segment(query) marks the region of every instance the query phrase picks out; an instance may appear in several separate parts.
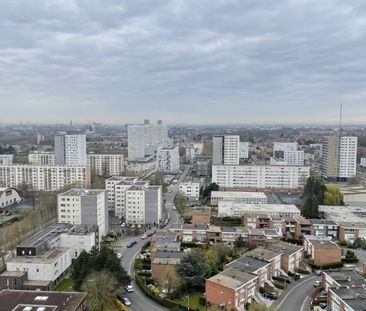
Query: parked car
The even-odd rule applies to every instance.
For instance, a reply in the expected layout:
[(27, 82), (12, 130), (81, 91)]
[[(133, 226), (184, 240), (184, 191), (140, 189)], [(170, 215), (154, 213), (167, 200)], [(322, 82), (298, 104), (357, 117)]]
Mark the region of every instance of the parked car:
[(126, 297), (122, 297), (122, 300), (121, 300), (123, 303), (124, 304), (127, 306), (130, 306), (131, 305), (131, 301)]
[(276, 299), (278, 298), (278, 293), (276, 292), (265, 292), (264, 295), (264, 297), (275, 300)]
[(125, 286), (126, 291), (129, 292), (129, 293), (134, 291), (133, 287), (130, 283), (130, 285)]
[(119, 252), (117, 255), (117, 258), (120, 259), (123, 257), (122, 253)]
[(314, 272), (316, 276), (320, 276), (322, 273), (322, 271), (321, 270), (317, 270)]
[(125, 227), (127, 225), (123, 222), (121, 225), (121, 227)]
[(142, 240), (143, 238), (143, 240), (148, 238), (148, 235), (147, 234), (143, 234), (141, 238)]
[(327, 307), (327, 303), (322, 302), (322, 303), (319, 304), (319, 307), (322, 309), (326, 309)]
[(319, 287), (321, 285), (321, 281), (315, 281), (314, 283), (314, 287)]
[(130, 248), (137, 244), (137, 241), (131, 241), (127, 246), (127, 248)]

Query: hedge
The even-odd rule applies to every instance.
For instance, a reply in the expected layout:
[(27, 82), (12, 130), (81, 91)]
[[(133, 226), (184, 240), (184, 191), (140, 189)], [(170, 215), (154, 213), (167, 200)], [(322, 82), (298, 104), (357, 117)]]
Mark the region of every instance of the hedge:
[(299, 269), (300, 268), (294, 270), (297, 271), (295, 272), (302, 274), (307, 274), (307, 275), (311, 273), (307, 270)]
[(321, 265), (316, 265), (309, 263), (309, 264), (313, 269), (320, 270), (325, 270), (335, 268), (339, 268), (343, 267), (343, 262), (338, 262), (336, 263), (324, 264), (320, 266)]
[(273, 281), (274, 286), (278, 288), (283, 290), (285, 287), (286, 286), (282, 283), (277, 282), (279, 281)]
[(342, 262), (345, 263), (355, 263), (359, 262), (359, 260), (356, 256), (356, 258), (346, 258), (342, 259)]

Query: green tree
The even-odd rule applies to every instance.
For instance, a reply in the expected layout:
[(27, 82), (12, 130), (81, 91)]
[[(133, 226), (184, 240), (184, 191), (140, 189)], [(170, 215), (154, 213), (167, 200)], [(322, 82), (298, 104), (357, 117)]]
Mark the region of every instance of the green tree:
[(93, 311), (100, 311), (109, 310), (109, 306), (113, 303), (118, 293), (118, 283), (114, 276), (113, 276), (111, 272), (104, 270), (100, 271), (95, 271), (90, 274), (82, 286), (82, 290), (88, 293), (88, 301)]
[(91, 255), (84, 250), (84, 251), (81, 252), (79, 256), (75, 261), (72, 267), (71, 274), (71, 276), (74, 281), (74, 286), (76, 290), (80, 289), (84, 281), (87, 277), (90, 272), (92, 267), (90, 265), (91, 259)]
[(177, 273), (182, 279), (187, 290), (191, 291), (198, 290), (203, 288), (207, 273), (207, 265), (203, 253), (198, 249), (192, 249), (192, 251), (184, 255), (180, 262), (177, 266)]
[(248, 311), (267, 311), (270, 309), (264, 304), (259, 304), (253, 303), (249, 305)]
[(343, 196), (340, 189), (337, 185), (333, 184), (327, 184), (326, 186), (325, 184), (324, 200), (324, 204), (328, 205), (335, 206), (343, 205)]
[(220, 259), (215, 249), (211, 248), (205, 252), (205, 258), (207, 266), (207, 272), (208, 276), (211, 276), (217, 274), (219, 270), (220, 264)]
[(91, 177), (91, 181), (90, 188), (93, 189), (104, 189), (105, 187), (105, 178), (102, 176), (95, 174), (97, 173), (92, 172)]
[(302, 213), (304, 217), (311, 218), (318, 218), (319, 205), (323, 204), (325, 188), (324, 183), (318, 176), (314, 175), (309, 177), (306, 183), (302, 197), (303, 201), (302, 208)]
[(239, 237), (238, 236), (234, 242), (234, 247), (239, 250), (241, 250), (245, 248), (245, 242), (243, 237), (242, 236), (241, 234)]

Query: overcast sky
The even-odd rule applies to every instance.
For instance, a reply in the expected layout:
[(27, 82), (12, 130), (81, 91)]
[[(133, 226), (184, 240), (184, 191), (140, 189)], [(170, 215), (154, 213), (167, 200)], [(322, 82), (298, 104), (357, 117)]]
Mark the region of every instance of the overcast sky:
[(221, 124), (226, 123), (332, 123), (338, 119), (339, 104), (344, 104), (344, 123), (366, 123), (366, 1), (342, 0), (185, 0), (178, 1), (157, 0), (0, 0), (0, 122), (67, 122), (71, 119), (75, 122), (97, 121), (107, 123), (139, 122), (146, 118), (164, 120), (169, 123)]

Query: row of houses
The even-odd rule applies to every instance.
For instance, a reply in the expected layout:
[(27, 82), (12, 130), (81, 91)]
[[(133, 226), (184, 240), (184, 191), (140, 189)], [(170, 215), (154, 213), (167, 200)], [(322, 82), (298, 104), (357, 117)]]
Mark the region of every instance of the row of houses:
[(226, 310), (245, 310), (245, 305), (253, 300), (261, 300), (257, 297), (260, 288), (264, 287), (266, 284), (271, 285), (272, 277), (276, 277), (289, 272), (294, 272), (299, 265), (304, 255), (304, 251), (303, 247), (283, 242), (279, 242), (263, 247), (259, 247), (248, 252), (243, 256), (227, 264), (222, 272), (206, 280), (205, 289), (206, 300), (208, 303), (222, 307)]

